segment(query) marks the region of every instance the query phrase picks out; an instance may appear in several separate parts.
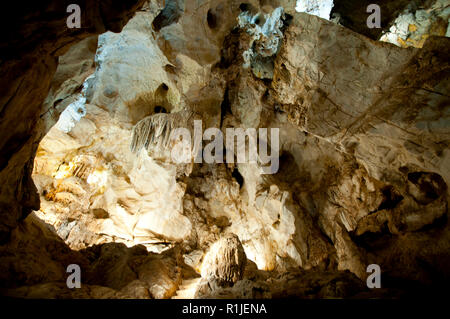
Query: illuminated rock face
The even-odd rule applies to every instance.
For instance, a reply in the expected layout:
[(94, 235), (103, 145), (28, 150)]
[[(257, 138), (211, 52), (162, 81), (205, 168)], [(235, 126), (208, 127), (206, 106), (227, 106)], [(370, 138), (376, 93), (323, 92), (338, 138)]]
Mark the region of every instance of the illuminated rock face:
[[(448, 38), (430, 38), (421, 49), (405, 49), (367, 38), (319, 17), (295, 12), (295, 1), (251, 1), (244, 5), (239, 1), (208, 1), (198, 8), (197, 1), (168, 1), (164, 9), (157, 0), (149, 2), (119, 33), (107, 32), (74, 45), (62, 58), (43, 108), (55, 108), (45, 116), (39, 135), (50, 129), (40, 143), (34, 159), (33, 180), (40, 198), (40, 207), (14, 231), (12, 241), (0, 248), (4, 294), (19, 296), (112, 297), (166, 298), (174, 295), (183, 277), (214, 276), (234, 287), (200, 287), (196, 297), (348, 297), (365, 292), (366, 265), (380, 264), (388, 285), (399, 280), (430, 284), (449, 278), (448, 184), (450, 180), (448, 137)], [(256, 164), (176, 164), (169, 160), (168, 132), (178, 126), (191, 128), (193, 119), (201, 119), (205, 128), (280, 128), (280, 168), (276, 174), (262, 176)], [(90, 288), (76, 294), (64, 288), (65, 267), (78, 262), (88, 274)], [(15, 249), (37, 269), (28, 274), (30, 266), (9, 256)], [(38, 257), (45, 247), (62, 257), (53, 259), (47, 252), (41, 262)], [(14, 284), (13, 274), (21, 273), (22, 279)], [(37, 275), (46, 262), (49, 271)], [(58, 124), (49, 129), (63, 109)], [(236, 235), (223, 239), (228, 232)]]
[(247, 259), (243, 248), (238, 236), (234, 234), (228, 234), (221, 238), (210, 247), (205, 257), (202, 267), (202, 277), (211, 280), (217, 280), (220, 286), (231, 286), (243, 278)]

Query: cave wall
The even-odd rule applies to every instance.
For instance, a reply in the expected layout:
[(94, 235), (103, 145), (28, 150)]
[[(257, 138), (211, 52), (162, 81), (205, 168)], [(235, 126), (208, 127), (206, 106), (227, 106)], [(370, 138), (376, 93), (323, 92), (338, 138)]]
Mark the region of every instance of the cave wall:
[(334, 0), (334, 5), (330, 15), (339, 14), (340, 23), (346, 27), (356, 32), (364, 35), (374, 40), (378, 40), (382, 34), (383, 31), (387, 31), (399, 14), (409, 6), (416, 8), (422, 6), (427, 6), (434, 0), (401, 0), (393, 1), (385, 0), (374, 3), (380, 7), (381, 13), (381, 28), (373, 28), (371, 29), (367, 27), (367, 18), (372, 12), (367, 13), (367, 7), (375, 2), (368, 0), (359, 1), (355, 0)]

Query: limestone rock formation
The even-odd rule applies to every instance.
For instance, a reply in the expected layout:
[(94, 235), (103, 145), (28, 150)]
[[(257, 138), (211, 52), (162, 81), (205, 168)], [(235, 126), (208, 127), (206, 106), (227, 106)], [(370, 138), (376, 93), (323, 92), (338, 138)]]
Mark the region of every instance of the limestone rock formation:
[(228, 234), (221, 238), (210, 247), (204, 259), (202, 266), (202, 277), (208, 280), (216, 280), (220, 286), (232, 285), (243, 278), (247, 258), (244, 250), (238, 236), (234, 234)]
[(84, 0), (77, 3), (83, 8), (83, 29), (69, 30), (66, 25), (67, 15), (66, 11), (69, 1), (47, 1), (39, 5), (15, 2), (8, 8), (6, 18), (1, 20), (2, 40), (0, 58), (2, 62), (1, 70), (0, 109), (2, 119), (0, 129), (3, 135), (0, 144), (0, 179), (1, 185), (0, 210), (1, 214), (0, 231), (0, 241), (5, 242), (8, 238), (10, 231), (16, 227), (19, 220), (23, 219), (34, 209), (38, 209), (39, 201), (31, 176), (34, 155), (39, 142), (54, 122), (46, 117), (49, 110), (42, 107), (42, 103), (49, 92), (53, 75), (56, 70), (58, 57), (65, 53), (73, 43), (94, 34), (102, 33), (109, 29), (118, 32), (125, 25), (135, 10), (144, 4), (144, 0), (132, 0), (122, 1), (112, 0), (104, 1)]

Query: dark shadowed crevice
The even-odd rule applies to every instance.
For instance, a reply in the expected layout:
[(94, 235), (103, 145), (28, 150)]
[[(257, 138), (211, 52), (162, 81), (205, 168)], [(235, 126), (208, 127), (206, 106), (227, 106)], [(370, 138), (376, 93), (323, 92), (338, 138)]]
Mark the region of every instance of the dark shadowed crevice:
[(159, 106), (155, 106), (154, 111), (154, 113), (167, 113), (167, 111), (164, 107), (157, 105)]

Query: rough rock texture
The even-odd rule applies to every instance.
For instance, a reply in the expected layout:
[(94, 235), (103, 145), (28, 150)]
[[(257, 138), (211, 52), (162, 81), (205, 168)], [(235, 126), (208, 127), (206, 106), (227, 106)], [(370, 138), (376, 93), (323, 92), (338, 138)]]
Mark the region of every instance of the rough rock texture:
[[(348, 272), (339, 272), (311, 271), (305, 272), (290, 268), (289, 272), (277, 273), (254, 270), (247, 271), (244, 279), (238, 282), (232, 287), (221, 287), (215, 283), (203, 281), (199, 286), (196, 293), (196, 298), (232, 299), (237, 298), (241, 299), (296, 298), (306, 299), (347, 298), (357, 298), (361, 295), (368, 292), (367, 288), (355, 275)], [(388, 296), (384, 291), (384, 294), (379, 294), (379, 296), (387, 297)]]
[[(295, 13), (293, 1), (174, 1), (151, 1), (118, 33), (107, 32), (81, 41), (62, 56), (53, 82), (33, 84), (30, 96), (51, 88), (40, 113), (3, 111), (1, 126), (8, 122), (6, 154), (11, 157), (1, 172), (4, 234), (12, 228), (11, 238), (0, 247), (2, 294), (25, 297), (113, 297), (166, 298), (174, 296), (182, 280), (211, 274), (235, 283), (231, 288), (203, 277), (196, 297), (245, 298), (253, 297), (344, 298), (397, 297), (446, 286), (450, 279), (450, 238), (448, 212), (450, 172), (449, 129), (449, 38), (429, 36), (421, 48), (403, 48), (370, 39), (332, 22), (304, 13)], [(177, 127), (187, 127), (191, 133), (194, 119), (202, 119), (203, 128), (216, 127), (224, 133), (227, 127), (279, 128), (280, 151), (278, 172), (271, 175), (260, 174), (261, 163), (194, 163), (196, 149), (189, 164), (176, 164), (170, 158), (169, 132)], [(70, 291), (64, 286), (66, 265), (79, 262), (84, 275), (82, 290)], [(350, 21), (366, 21), (367, 13), (352, 9), (358, 1), (335, 2), (334, 9)], [(365, 284), (367, 264), (381, 265), (383, 290), (368, 290)], [(381, 8), (390, 14), (382, 19), (394, 20), (407, 4), (399, 0)], [(41, 206), (29, 188), (35, 186), (23, 171), (31, 172), (33, 148), (37, 149), (32, 176), (39, 194)], [(35, 128), (35, 132), (18, 145), (21, 124)], [(233, 248), (220, 246), (220, 238), (229, 232), (236, 235)], [(17, 219), (27, 216), (25, 206), (37, 210), (15, 228)], [(236, 255), (239, 271), (230, 271), (228, 262)], [(37, 147), (37, 142), (49, 128), (48, 133)], [(242, 276), (245, 255), (248, 265)], [(355, 24), (354, 31), (367, 32)], [(379, 34), (366, 34), (378, 40)], [(64, 109), (56, 126), (51, 127)]]
[(450, 9), (448, 5), (448, 1), (442, 0), (437, 0), (434, 2), (430, 3), (420, 9), (410, 5), (397, 17), (387, 33), (383, 34), (381, 40), (395, 44), (399, 46), (406, 47), (412, 46), (421, 48), (429, 36), (445, 36), (450, 37)]

